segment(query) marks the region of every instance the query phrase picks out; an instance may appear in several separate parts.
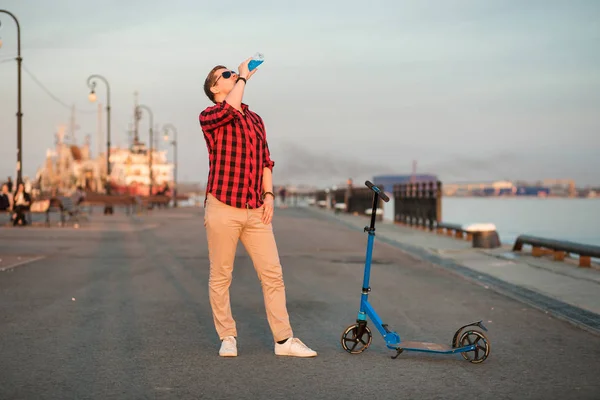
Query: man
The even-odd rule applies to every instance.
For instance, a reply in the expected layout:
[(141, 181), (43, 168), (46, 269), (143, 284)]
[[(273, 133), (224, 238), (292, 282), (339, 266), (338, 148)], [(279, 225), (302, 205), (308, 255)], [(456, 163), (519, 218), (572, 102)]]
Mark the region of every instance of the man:
[(252, 111), (242, 101), (246, 83), (258, 70), (248, 71), (248, 59), (239, 65), (239, 75), (221, 65), (214, 67), (207, 76), (204, 85), (205, 93), (214, 104), (202, 111), (199, 118), (209, 154), (209, 173), (206, 191), (204, 223), (206, 227), (210, 261), (209, 296), (215, 327), (221, 341), (220, 356), (237, 356), (237, 336), (236, 325), (231, 312), (229, 292), (237, 243), (241, 240), (252, 260), (262, 287), (268, 323), (275, 341), (274, 350), (277, 356), (315, 357), (317, 353), (293, 336), (286, 305), (286, 298), (281, 266), (272, 226), (274, 194), (272, 180), (272, 171), (274, 164), (270, 157), (264, 124), (260, 116)]
[(8, 186), (5, 182), (2, 186), (0, 194), (0, 211), (7, 211), (12, 210), (13, 204), (13, 199), (12, 195), (9, 190)]
[(286, 186), (282, 186), (279, 191), (279, 193), (281, 200), (281, 207), (284, 208), (286, 207), (286, 197), (287, 191), (285, 187)]

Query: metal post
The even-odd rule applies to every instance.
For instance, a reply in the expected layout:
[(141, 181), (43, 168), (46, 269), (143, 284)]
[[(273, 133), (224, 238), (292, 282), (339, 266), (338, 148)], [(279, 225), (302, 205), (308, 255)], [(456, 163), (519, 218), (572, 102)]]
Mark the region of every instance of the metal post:
[(151, 115), (150, 124), (150, 129), (149, 133), (150, 139), (149, 167), (150, 181), (149, 190), (149, 194), (152, 195), (153, 193), (153, 152), (154, 148), (153, 137), (153, 119)]
[(173, 145), (174, 157), (174, 172), (173, 203), (174, 207), (178, 207), (177, 198), (177, 171), (178, 167), (177, 154), (177, 131), (173, 124), (166, 124), (162, 127), (165, 132), (165, 135), (168, 135), (169, 130), (172, 130), (174, 135), (173, 139), (171, 143)]
[(17, 29), (17, 43), (18, 51), (16, 61), (17, 59), (18, 77), (18, 96), (17, 103), (18, 101), (17, 122), (17, 179), (16, 186), (23, 182), (22, 177), (22, 115), (23, 117), (22, 108), (22, 95), (21, 72), (22, 68), (21, 45), (21, 35), (19, 22), (15, 15), (6, 10), (0, 10), (0, 13), (4, 13), (10, 16), (15, 21)]
[(438, 223), (442, 222), (442, 200), (443, 194), (442, 187), (442, 183), (441, 181), (437, 181), (436, 192), (436, 222)]
[(176, 136), (177, 138), (177, 134), (175, 132), (175, 137), (173, 141), (174, 157), (174, 186), (173, 190), (174, 202), (174, 207), (178, 207), (178, 203), (177, 196), (178, 188), (177, 184), (178, 180), (177, 181), (178, 165), (178, 157), (177, 159), (178, 146)]
[(153, 157), (153, 151), (154, 147), (153, 142), (153, 125), (154, 127), (153, 118), (153, 114), (151, 109), (147, 106), (143, 105), (139, 105), (138, 108), (146, 110), (148, 112), (150, 120), (149, 137), (149, 176), (150, 180), (149, 187), (149, 195), (152, 196), (153, 186), (153, 173), (152, 169)]
[[(87, 84), (91, 91), (90, 95), (91, 93), (95, 95), (95, 91), (96, 83), (93, 79), (98, 79), (104, 82), (106, 86), (107, 92), (107, 104), (106, 108), (107, 116), (107, 138), (106, 161), (107, 176), (106, 179), (106, 191), (109, 196), (111, 193), (111, 184), (110, 180), (111, 170), (110, 158), (111, 152), (111, 117), (110, 94), (110, 86), (106, 78), (100, 75), (90, 75), (87, 80)], [(113, 210), (112, 206), (107, 204), (105, 207), (104, 214), (112, 214)]]

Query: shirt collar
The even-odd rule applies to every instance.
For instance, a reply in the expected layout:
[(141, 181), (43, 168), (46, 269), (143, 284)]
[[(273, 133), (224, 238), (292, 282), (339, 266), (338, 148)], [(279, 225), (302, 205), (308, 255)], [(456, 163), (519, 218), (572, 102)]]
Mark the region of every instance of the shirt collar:
[[(241, 105), (243, 111), (245, 111), (249, 109), (249, 106), (245, 103), (242, 102)], [(223, 100), (222, 102), (216, 104), (220, 104), (226, 102)]]

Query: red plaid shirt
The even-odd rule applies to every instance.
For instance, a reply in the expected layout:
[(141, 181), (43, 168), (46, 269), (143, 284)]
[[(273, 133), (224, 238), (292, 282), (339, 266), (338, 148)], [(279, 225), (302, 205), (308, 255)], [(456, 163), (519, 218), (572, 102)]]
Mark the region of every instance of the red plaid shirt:
[(220, 201), (231, 206), (239, 208), (259, 208), (263, 203), (262, 195), (263, 189), (263, 167), (273, 169), (274, 163), (271, 159), (266, 138), (266, 131), (261, 116), (249, 110), (248, 106), (242, 103), (243, 114), (224, 101), (207, 108), (200, 113), (199, 120), (207, 146), (209, 157), (209, 172), (206, 193), (210, 193)]

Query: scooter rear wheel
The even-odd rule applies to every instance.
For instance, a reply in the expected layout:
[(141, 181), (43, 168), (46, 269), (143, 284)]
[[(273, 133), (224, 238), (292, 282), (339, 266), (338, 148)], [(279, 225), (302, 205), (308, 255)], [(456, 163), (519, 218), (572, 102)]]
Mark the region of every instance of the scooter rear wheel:
[(489, 341), (485, 335), (481, 332), (477, 330), (468, 330), (462, 334), (459, 340), (461, 346), (475, 345), (477, 347), (473, 350), (466, 352), (461, 352), (462, 357), (466, 360), (472, 363), (480, 363), (484, 361), (489, 356), (490, 350), (490, 345)]
[(371, 343), (372, 339), (372, 334), (370, 330), (366, 324), (361, 327), (358, 323), (348, 326), (342, 335), (341, 340), (341, 344), (344, 349), (348, 352), (352, 354), (357, 354), (361, 353), (367, 349)]

